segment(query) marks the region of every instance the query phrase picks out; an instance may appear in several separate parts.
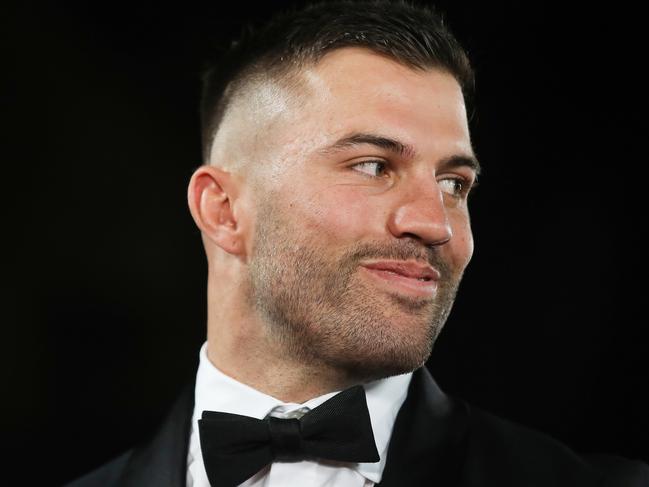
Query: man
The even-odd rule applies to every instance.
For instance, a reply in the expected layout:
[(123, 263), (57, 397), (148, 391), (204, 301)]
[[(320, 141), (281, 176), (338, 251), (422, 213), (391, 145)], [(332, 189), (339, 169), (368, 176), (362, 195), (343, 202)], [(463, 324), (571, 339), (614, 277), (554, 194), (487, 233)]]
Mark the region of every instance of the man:
[(153, 441), (128, 453), (72, 485), (177, 486), (307, 486), (433, 485), (438, 486), (649, 486), (649, 469), (642, 463), (607, 457), (586, 459), (547, 437), (491, 416), (441, 392), (423, 366), (450, 311), (459, 283), (474, 250), (467, 201), (480, 171), (469, 137), (465, 99), (471, 96), (473, 77), (467, 56), (434, 13), (404, 4), (383, 2), (323, 3), (274, 19), (265, 28), (236, 44), (206, 75), (202, 109), (205, 163), (193, 173), (188, 192), (189, 207), (202, 236), (208, 263), (208, 327), (194, 388), (180, 400)]

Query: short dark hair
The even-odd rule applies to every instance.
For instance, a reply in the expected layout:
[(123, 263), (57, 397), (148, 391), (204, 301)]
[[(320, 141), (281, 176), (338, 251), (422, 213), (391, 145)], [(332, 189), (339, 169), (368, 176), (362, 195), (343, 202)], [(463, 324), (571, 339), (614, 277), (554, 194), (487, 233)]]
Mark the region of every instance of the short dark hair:
[(474, 87), (474, 74), (466, 53), (446, 26), (442, 16), (429, 7), (415, 5), (404, 0), (339, 0), (331, 2), (319, 2), (279, 14), (260, 27), (247, 26), (239, 39), (232, 41), (230, 46), (208, 62), (203, 77), (203, 88), (200, 108), (204, 161), (208, 162), (213, 138), (232, 99), (246, 82), (261, 74), (281, 77), (318, 62), (327, 52), (346, 47), (362, 47), (385, 56), (413, 69), (421, 70), (435, 68), (445, 70), (455, 78), (461, 87), (466, 104), (472, 99)]

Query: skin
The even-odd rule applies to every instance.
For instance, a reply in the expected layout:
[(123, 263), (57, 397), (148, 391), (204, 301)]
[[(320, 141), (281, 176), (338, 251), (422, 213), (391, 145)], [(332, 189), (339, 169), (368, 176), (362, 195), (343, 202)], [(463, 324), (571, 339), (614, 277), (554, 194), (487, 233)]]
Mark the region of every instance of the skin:
[[(375, 379), (413, 370), (424, 363), (449, 312), (463, 272), (474, 252), (467, 199), (476, 174), (463, 97), (458, 83), (450, 74), (436, 69), (414, 70), (362, 48), (345, 48), (328, 53), (319, 63), (300, 74), (299, 90), (283, 89), (276, 84), (252, 91), (228, 110), (214, 142), (210, 163), (197, 169), (189, 184), (188, 197), (191, 213), (202, 234), (208, 262), (208, 358), (223, 373), (283, 401), (301, 403), (313, 397)], [(440, 274), (435, 292), (419, 294), (367, 271), (365, 264), (386, 260), (432, 266)], [(397, 141), (407, 148), (400, 150), (358, 138), (361, 133)], [(336, 146), (336, 142), (355, 136), (354, 142)]]

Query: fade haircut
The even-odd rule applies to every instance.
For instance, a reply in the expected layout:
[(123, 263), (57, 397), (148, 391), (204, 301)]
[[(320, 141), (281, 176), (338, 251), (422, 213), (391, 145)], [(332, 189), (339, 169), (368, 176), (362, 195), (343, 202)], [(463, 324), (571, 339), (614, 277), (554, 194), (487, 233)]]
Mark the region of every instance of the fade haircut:
[(208, 61), (203, 77), (203, 87), (200, 107), (203, 155), (205, 163), (209, 163), (211, 148), (215, 135), (232, 100), (243, 92), (254, 80), (265, 79), (282, 81), (315, 64), (331, 51), (347, 47), (361, 47), (387, 57), (414, 70), (440, 69), (452, 75), (461, 87), (467, 106), (473, 97), (474, 74), (466, 53), (446, 26), (442, 17), (431, 8), (415, 5), (403, 0), (336, 0), (338, 1), (313, 3), (278, 15), (260, 27), (247, 26), (239, 39), (232, 41), (230, 47)]

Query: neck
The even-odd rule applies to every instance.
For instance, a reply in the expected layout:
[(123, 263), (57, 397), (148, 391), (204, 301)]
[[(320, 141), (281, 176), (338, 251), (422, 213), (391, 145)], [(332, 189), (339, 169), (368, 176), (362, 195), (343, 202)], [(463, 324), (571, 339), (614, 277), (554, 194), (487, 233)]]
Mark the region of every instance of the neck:
[[(294, 364), (268, 353), (267, 348), (263, 353), (261, 348), (247, 346), (246, 351), (242, 348), (237, 347), (239, 351), (224, 346), (224, 340), (220, 337), (208, 337), (207, 355), (211, 363), (222, 372), (234, 379), (268, 395), (287, 403), (303, 403), (315, 397), (331, 392), (342, 390), (353, 385), (352, 381), (339, 380), (320, 368), (306, 367), (300, 364)], [(251, 348), (256, 351), (250, 352)]]
[(268, 326), (254, 313), (250, 312), (246, 303), (233, 293), (210, 293), (211, 282), (208, 286), (208, 335), (207, 356), (211, 363), (222, 372), (236, 380), (284, 402), (301, 403), (324, 394), (345, 389), (359, 382), (343, 372), (321, 363), (305, 363), (296, 358), (268, 333)]

